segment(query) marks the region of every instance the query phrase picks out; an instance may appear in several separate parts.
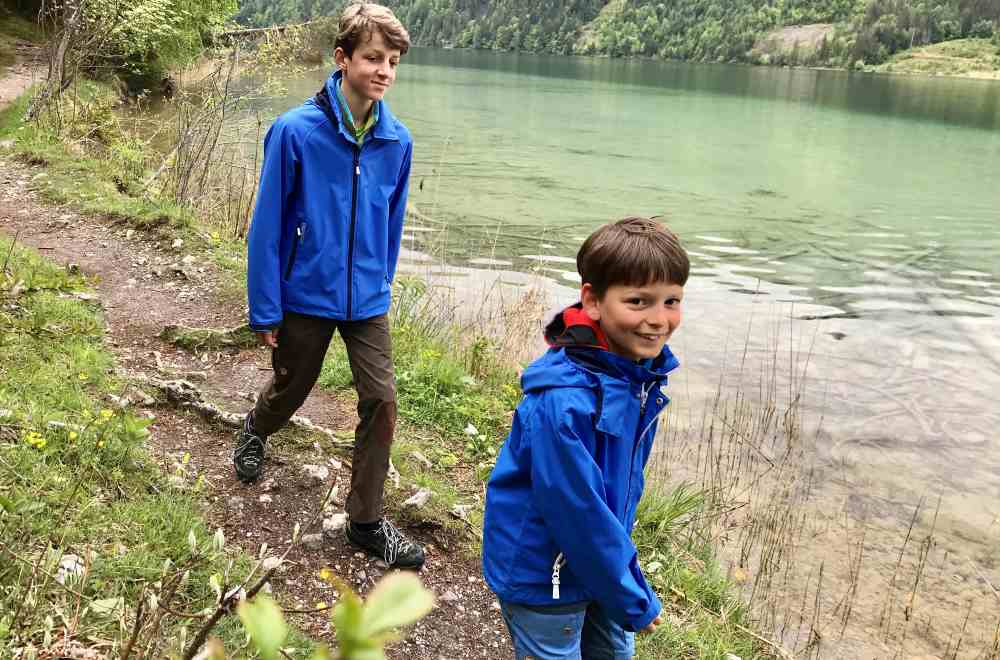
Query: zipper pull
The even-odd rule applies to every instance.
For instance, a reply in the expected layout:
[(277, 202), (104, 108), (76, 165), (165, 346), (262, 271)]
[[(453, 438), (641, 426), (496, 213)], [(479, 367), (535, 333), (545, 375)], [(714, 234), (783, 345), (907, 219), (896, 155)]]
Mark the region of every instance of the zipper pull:
[(640, 415), (643, 415), (645, 413), (649, 392), (645, 384), (641, 385), (640, 400)]
[(355, 174), (358, 176), (360, 176), (360, 164), (356, 165)]
[(559, 553), (553, 565), (552, 580), (552, 597), (555, 601), (560, 599), (560, 574), (561, 568), (565, 561), (563, 553)]

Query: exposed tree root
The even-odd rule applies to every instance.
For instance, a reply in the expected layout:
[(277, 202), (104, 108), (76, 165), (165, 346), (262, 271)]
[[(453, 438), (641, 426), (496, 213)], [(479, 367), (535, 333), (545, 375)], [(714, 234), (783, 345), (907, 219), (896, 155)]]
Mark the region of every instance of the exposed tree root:
[(214, 350), (231, 347), (236, 348), (251, 348), (257, 345), (257, 339), (254, 331), (246, 324), (228, 329), (194, 328), (175, 325), (168, 325), (160, 332), (159, 337), (175, 345), (190, 351), (207, 350)]

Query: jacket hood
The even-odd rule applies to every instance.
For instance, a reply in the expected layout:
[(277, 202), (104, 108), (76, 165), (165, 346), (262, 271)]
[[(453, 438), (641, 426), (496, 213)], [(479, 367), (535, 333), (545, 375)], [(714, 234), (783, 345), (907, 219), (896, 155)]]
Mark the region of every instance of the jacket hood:
[(522, 375), (522, 388), (524, 392), (555, 387), (595, 387), (602, 375), (613, 379), (642, 384), (665, 379), (668, 373), (679, 367), (679, 361), (666, 344), (658, 357), (636, 362), (611, 352), (603, 329), (584, 312), (580, 302), (559, 312), (545, 328), (545, 339), (551, 347), (547, 353), (528, 367)]
[[(317, 106), (333, 120), (335, 117), (338, 130), (352, 142), (356, 142), (354, 136), (345, 128), (340, 103), (336, 102), (337, 87), (341, 84), (343, 73), (337, 69), (328, 79), (313, 99)], [(380, 99), (378, 103), (378, 121), (372, 129), (373, 137), (389, 140), (400, 140), (399, 136), (395, 128), (396, 120), (389, 110), (387, 105)]]

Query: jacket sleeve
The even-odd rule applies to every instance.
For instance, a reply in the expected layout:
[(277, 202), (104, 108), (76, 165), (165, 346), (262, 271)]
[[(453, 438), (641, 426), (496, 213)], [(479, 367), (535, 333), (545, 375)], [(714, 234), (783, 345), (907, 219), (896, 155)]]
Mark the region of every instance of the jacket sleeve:
[(638, 631), (649, 625), (661, 611), (661, 604), (645, 580), (638, 563), (637, 551), (627, 531), (607, 505), (602, 472), (591, 454), (594, 438), (593, 423), (589, 415), (581, 410), (555, 405), (554, 397), (543, 397), (539, 422), (549, 427), (537, 428), (533, 434), (531, 465), (533, 499), (558, 547), (563, 552), (567, 567), (585, 583), (586, 587), (610, 618), (629, 631)]
[(399, 177), (396, 188), (389, 202), (389, 230), (388, 234), (389, 240), (387, 266), (387, 274), (390, 282), (394, 281), (400, 249), (403, 226), (406, 211), (412, 156), (412, 141), (407, 144)]
[(286, 123), (280, 117), (267, 132), (264, 142), (264, 155), (256, 205), (248, 238), (248, 263), (247, 280), (250, 327), (255, 330), (269, 330), (280, 326), (283, 319), (281, 292), (280, 244), (283, 224), (291, 195), (295, 188), (298, 160), (292, 134)]

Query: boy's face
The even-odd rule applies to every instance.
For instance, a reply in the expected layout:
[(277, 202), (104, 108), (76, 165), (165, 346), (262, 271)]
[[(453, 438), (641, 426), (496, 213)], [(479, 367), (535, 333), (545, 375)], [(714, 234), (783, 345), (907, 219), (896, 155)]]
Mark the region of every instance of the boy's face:
[(607, 338), (611, 352), (633, 360), (653, 358), (659, 355), (671, 335), (681, 322), (681, 302), (683, 295), (683, 286), (662, 282), (655, 282), (641, 286), (614, 285), (609, 287), (603, 297), (598, 297), (590, 284), (584, 284), (581, 291), (581, 298), (584, 309), (592, 320), (599, 322)]
[(387, 45), (381, 32), (377, 29), (372, 31), (370, 40), (361, 40), (350, 57), (340, 48), (335, 49), (335, 59), (339, 68), (343, 71), (343, 81), (345, 86), (358, 97), (374, 102), (380, 101), (394, 81), (401, 56), (400, 51)]

